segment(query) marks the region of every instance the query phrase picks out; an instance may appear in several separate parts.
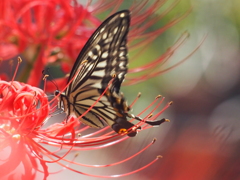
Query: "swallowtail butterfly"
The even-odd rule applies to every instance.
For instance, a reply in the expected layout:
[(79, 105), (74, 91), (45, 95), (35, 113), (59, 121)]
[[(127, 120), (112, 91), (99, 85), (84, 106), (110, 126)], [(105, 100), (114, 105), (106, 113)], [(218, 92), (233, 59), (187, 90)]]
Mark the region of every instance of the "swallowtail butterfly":
[[(104, 127), (106, 124), (119, 134), (126, 133), (131, 137), (136, 135), (137, 131), (141, 127), (137, 127), (126, 119), (129, 117), (141, 120), (140, 118), (128, 113), (130, 109), (123, 95), (120, 91), (120, 86), (124, 79), (128, 69), (127, 67), (128, 61), (127, 52), (127, 39), (130, 23), (130, 12), (127, 10), (123, 10), (112, 15), (103, 22), (92, 35), (87, 42), (78, 56), (73, 67), (67, 82), (72, 81), (63, 94), (60, 94), (59, 99), (59, 105), (68, 115), (72, 115), (76, 117), (80, 116), (93, 105), (107, 87), (109, 82), (114, 78), (107, 91), (104, 95), (88, 113), (80, 119), (85, 124), (91, 127), (100, 128)], [(161, 124), (162, 120), (158, 121), (147, 121), (145, 122), (153, 126)], [(59, 95), (59, 91), (55, 91), (55, 95)]]

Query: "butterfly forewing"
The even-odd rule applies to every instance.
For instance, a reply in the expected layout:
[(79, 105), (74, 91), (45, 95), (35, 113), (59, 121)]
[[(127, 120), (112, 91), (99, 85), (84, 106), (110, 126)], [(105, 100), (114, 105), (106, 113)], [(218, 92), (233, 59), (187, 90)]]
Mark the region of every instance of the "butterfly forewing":
[(80, 120), (91, 127), (104, 127), (104, 122), (111, 126), (119, 117), (119, 112), (123, 120), (127, 122), (126, 116), (120, 113), (123, 111), (123, 103), (118, 107), (122, 110), (118, 110), (113, 104), (115, 104), (115, 98), (112, 97), (112, 93), (118, 94), (122, 82), (127, 72), (127, 66), (128, 62), (127, 55), (127, 49), (126, 45), (130, 22), (130, 15), (128, 9), (117, 13), (111, 16), (100, 25), (90, 38), (80, 53), (74, 65), (69, 77), (68, 82), (72, 80), (65, 93), (61, 95), (61, 99), (64, 105), (65, 112), (69, 115), (71, 114), (79, 117), (95, 103), (101, 94), (107, 87), (114, 74), (115, 77), (113, 82), (110, 87), (110, 96), (103, 96), (87, 114)]
[[(126, 53), (127, 55), (126, 45), (126, 41), (127, 35), (129, 28), (130, 20), (129, 11), (125, 10), (117, 13), (111, 16), (100, 25), (90, 38), (80, 53), (74, 65), (69, 77), (69, 82), (80, 68), (80, 72), (75, 77), (73, 81), (66, 91), (66, 95), (69, 96), (72, 92), (80, 89), (90, 85), (90, 86), (95, 87), (101, 89), (105, 89), (107, 85), (112, 78), (112, 74), (119, 74), (121, 68), (121, 72), (123, 77), (121, 80), (122, 81), (127, 71), (127, 60)], [(88, 60), (85, 64), (81, 65), (84, 60)]]

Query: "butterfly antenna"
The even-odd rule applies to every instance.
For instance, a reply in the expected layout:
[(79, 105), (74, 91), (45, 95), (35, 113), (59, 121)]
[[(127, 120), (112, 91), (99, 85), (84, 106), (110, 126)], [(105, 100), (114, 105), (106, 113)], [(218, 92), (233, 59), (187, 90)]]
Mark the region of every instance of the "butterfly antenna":
[(47, 77), (50, 77), (49, 80), (50, 81), (55, 85), (57, 90), (59, 90), (59, 88), (56, 82), (50, 72), (50, 68), (46, 68), (48, 69), (42, 71), (43, 76), (45, 77), (47, 74)]

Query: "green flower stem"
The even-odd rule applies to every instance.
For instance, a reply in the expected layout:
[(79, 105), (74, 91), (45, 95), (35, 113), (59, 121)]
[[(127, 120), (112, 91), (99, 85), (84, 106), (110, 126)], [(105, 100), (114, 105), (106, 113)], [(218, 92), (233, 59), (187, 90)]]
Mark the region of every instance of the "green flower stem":
[(19, 78), (18, 78), (20, 82), (27, 82), (28, 78), (30, 74), (33, 69), (34, 64), (38, 57), (41, 49), (41, 45), (37, 45), (36, 47), (30, 49), (31, 52), (32, 50), (32, 56), (26, 52), (30, 50), (28, 48), (23, 54), (25, 61), (26, 59), (26, 64), (24, 68), (21, 72)]

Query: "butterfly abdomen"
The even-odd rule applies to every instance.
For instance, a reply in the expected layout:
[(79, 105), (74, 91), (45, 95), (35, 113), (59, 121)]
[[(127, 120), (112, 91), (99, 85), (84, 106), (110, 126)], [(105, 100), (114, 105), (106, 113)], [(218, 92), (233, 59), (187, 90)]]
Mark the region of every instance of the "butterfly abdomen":
[(119, 134), (126, 134), (131, 137), (132, 137), (136, 136), (137, 132), (137, 129), (141, 129), (141, 127), (134, 127), (136, 126), (132, 123), (128, 121), (127, 122), (126, 116), (122, 117), (118, 117), (114, 120), (117, 122), (112, 125), (112, 129)]

